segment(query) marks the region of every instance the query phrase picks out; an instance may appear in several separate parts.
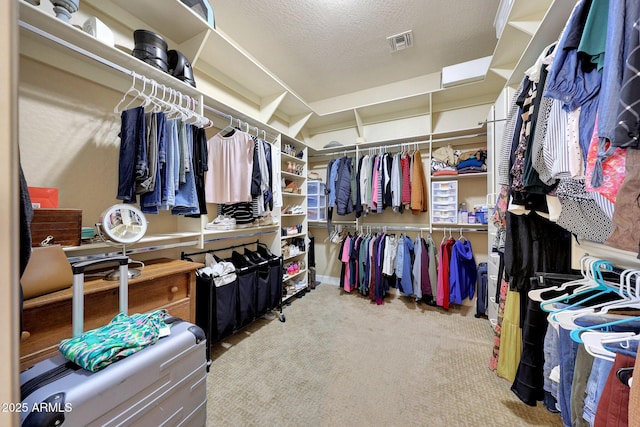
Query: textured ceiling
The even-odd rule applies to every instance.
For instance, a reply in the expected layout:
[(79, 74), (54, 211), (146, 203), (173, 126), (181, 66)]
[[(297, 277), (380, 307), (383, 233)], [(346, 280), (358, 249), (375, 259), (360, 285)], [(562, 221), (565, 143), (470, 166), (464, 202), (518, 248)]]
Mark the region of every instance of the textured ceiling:
[[(443, 67), (493, 54), (496, 43), (493, 22), (500, 0), (218, 0), (211, 0), (216, 20), (216, 27), (234, 40), (303, 99), (310, 103), (440, 71)], [(412, 29), (414, 33), (414, 47), (392, 54), (386, 37)]]

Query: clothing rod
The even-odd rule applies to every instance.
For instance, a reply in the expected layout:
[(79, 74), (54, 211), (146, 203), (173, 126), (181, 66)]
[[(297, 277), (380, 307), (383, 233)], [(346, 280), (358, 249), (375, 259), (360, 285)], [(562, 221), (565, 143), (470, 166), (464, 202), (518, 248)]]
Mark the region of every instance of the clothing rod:
[[(23, 28), (73, 51), (115, 70), (129, 76), (143, 78), (152, 83), (154, 80), (119, 65), (110, 61), (67, 41), (19, 19), (18, 25)], [(275, 142), (278, 136), (274, 136), (260, 129), (230, 115), (204, 104), (204, 109), (224, 118), (231, 120), (235, 120), (256, 129), (256, 133), (263, 133), (265, 137), (271, 139)]]
[(220, 237), (209, 239), (204, 240), (204, 243), (211, 243), (221, 241), (251, 237), (259, 236), (260, 235), (273, 234), (273, 231), (261, 231), (257, 232), (237, 235), (228, 236), (224, 237)]
[(452, 233), (456, 231), (461, 232), (488, 232), (487, 228), (480, 228), (448, 227), (434, 227), (433, 230), (434, 231), (450, 232)]
[(277, 137), (255, 126), (250, 125), (248, 122), (239, 119), (231, 115), (218, 110), (205, 104), (204, 109), (221, 117), (232, 121), (234, 120), (238, 122), (240, 129), (244, 123), (245, 124), (250, 127), (256, 129), (256, 137), (260, 133), (264, 133), (265, 137), (271, 139), (274, 143), (277, 139)]
[(501, 119), (487, 120), (478, 122), (478, 125), (482, 125), (485, 124), (498, 122), (502, 121), (506, 121), (508, 119), (505, 118)]
[[(127, 249), (126, 252), (127, 255), (161, 250), (165, 250), (172, 249), (185, 246), (194, 246), (198, 244), (198, 241), (189, 241), (187, 242), (175, 243), (171, 244), (151, 246), (139, 248)], [(116, 252), (106, 253), (91, 255), (71, 257), (68, 257), (69, 262), (72, 263), (83, 261), (107, 258), (114, 256), (121, 256), (123, 252), (120, 251)]]
[(397, 231), (421, 231), (419, 232), (429, 231), (429, 227), (406, 226), (392, 225), (388, 225), (377, 223), (379, 224), (361, 224), (357, 227), (365, 229), (368, 228), (375, 229)]
[(252, 245), (254, 244), (258, 245), (261, 241), (257, 240), (256, 241), (247, 243), (234, 245), (223, 248), (217, 249), (211, 249), (204, 251), (193, 252), (191, 253), (181, 252), (181, 259), (184, 259), (183, 260), (187, 257), (204, 254), (217, 252), (221, 251), (234, 249)]
[(487, 136), (487, 133), (479, 133), (475, 134), (432, 139), (431, 141), (423, 141), (407, 142), (389, 145), (384, 145), (364, 147), (358, 146), (354, 149), (339, 150), (335, 149), (335, 151), (329, 152), (323, 152), (309, 156), (310, 158), (319, 157), (324, 157), (338, 155), (342, 153), (350, 153), (368, 150), (384, 149), (388, 149), (405, 146), (429, 144), (430, 143), (437, 143), (449, 141)]

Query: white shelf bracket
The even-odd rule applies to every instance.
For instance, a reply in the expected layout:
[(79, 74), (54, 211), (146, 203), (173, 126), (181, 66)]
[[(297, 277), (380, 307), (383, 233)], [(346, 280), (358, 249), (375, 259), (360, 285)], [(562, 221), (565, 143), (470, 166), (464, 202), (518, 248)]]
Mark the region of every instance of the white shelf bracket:
[(261, 99), (260, 112), (260, 118), (263, 123), (268, 123), (273, 116), (280, 105), (286, 96), (288, 92), (282, 92), (284, 93), (272, 95)]

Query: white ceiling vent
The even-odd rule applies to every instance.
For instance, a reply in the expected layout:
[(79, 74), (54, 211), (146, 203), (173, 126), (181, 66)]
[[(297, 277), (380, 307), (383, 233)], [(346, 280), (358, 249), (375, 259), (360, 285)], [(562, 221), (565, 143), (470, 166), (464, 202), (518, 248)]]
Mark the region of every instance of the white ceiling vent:
[(387, 37), (391, 47), (391, 51), (394, 52), (408, 48), (413, 46), (413, 35), (411, 30), (395, 35)]

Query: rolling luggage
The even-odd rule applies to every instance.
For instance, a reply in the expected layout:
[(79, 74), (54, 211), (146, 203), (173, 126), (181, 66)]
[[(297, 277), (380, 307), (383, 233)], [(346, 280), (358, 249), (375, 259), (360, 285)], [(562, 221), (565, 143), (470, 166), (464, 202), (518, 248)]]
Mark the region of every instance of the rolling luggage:
[[(20, 413), (21, 426), (158, 426), (162, 425), (181, 426), (204, 426), (206, 422), (206, 341), (202, 328), (176, 318), (168, 317), (163, 321), (171, 333), (148, 346), (95, 372), (88, 371), (70, 361), (61, 354), (36, 364), (20, 374), (21, 394)], [(128, 305), (128, 257), (121, 256), (101, 260), (87, 261), (73, 265), (73, 331), (74, 337), (82, 334), (83, 323), (84, 269), (91, 265), (117, 261), (120, 266), (120, 310), (125, 313)]]
[(488, 265), (486, 262), (482, 262), (478, 265), (477, 274), (477, 289), (476, 312), (475, 317), (478, 318), (483, 317), (487, 318), (488, 298)]

